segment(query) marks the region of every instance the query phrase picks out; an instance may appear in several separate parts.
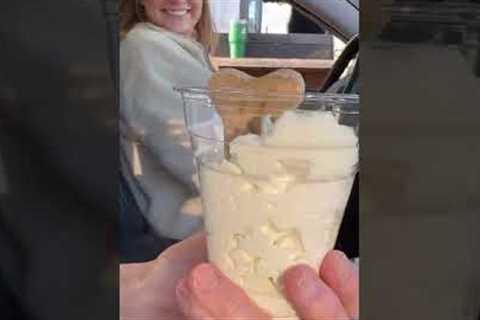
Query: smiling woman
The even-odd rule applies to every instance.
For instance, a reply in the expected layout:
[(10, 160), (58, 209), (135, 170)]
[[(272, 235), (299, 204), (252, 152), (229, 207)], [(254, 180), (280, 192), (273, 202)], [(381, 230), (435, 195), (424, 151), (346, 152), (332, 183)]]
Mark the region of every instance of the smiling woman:
[(137, 256), (148, 257), (158, 254), (159, 248), (142, 242), (148, 233), (161, 238), (166, 245), (184, 238), (202, 227), (201, 206), (194, 177), (196, 176), (190, 142), (185, 126), (182, 103), (179, 94), (173, 91), (174, 86), (205, 86), (212, 70), (207, 53), (214, 47), (214, 36), (209, 7), (207, 0), (121, 0), (121, 24), (122, 38), (120, 46), (120, 107), (121, 185), (121, 209), (122, 225), (133, 226), (132, 220), (146, 220), (148, 228), (139, 227), (136, 233), (131, 231), (122, 233), (122, 260), (127, 261), (135, 260)]

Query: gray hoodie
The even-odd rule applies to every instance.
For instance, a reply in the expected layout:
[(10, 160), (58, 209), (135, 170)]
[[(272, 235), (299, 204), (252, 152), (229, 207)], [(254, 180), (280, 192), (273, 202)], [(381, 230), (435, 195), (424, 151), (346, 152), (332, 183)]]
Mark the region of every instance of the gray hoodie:
[(206, 86), (212, 70), (204, 48), (197, 42), (148, 23), (138, 23), (127, 35), (120, 44), (120, 87), (121, 169), (128, 182), (144, 216), (159, 235), (181, 240), (202, 227), (202, 209), (195, 181), (196, 174), (190, 142), (184, 120), (183, 107), (180, 95), (172, 90), (174, 86)]

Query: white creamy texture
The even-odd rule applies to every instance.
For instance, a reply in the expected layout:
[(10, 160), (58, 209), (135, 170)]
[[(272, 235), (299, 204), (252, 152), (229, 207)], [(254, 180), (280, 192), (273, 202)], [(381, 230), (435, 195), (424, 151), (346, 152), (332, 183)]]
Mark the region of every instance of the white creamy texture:
[(203, 163), (200, 167), (200, 181), (206, 216), (205, 224), (208, 232), (209, 259), (245, 290), (259, 305), (279, 318), (297, 319), (293, 310), (283, 297), (278, 288), (278, 278), (287, 267), (299, 263), (306, 263), (317, 269), (325, 255), (334, 245), (352, 185), (354, 168), (358, 161), (358, 140), (352, 128), (338, 125), (331, 113), (323, 112), (308, 113), (288, 112), (276, 121), (270, 133), (266, 136), (248, 135), (239, 137), (230, 144), (231, 160), (218, 163)]

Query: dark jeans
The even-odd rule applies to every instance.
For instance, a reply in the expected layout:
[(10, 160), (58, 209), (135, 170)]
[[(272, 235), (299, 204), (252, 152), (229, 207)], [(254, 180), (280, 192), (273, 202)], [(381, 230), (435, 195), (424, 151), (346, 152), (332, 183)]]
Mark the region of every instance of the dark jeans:
[(121, 263), (128, 263), (149, 261), (155, 258), (164, 250), (173, 244), (179, 241), (158, 236), (148, 223), (142, 214), (125, 179), (121, 173), (119, 175), (119, 198), (120, 220), (120, 226), (119, 230), (120, 236), (120, 259)]

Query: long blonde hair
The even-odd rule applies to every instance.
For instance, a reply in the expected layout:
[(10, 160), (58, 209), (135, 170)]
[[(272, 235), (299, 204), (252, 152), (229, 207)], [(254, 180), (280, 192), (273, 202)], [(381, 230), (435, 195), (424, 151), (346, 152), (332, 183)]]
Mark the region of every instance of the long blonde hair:
[[(206, 49), (209, 53), (213, 53), (216, 47), (217, 40), (211, 14), (209, 2), (211, 0), (203, 0), (202, 12), (199, 21), (195, 27), (195, 30), (197, 34), (197, 39)], [(120, 5), (120, 23), (121, 37), (123, 37), (138, 23), (146, 21), (144, 7), (138, 2), (141, 0), (121, 0)]]

